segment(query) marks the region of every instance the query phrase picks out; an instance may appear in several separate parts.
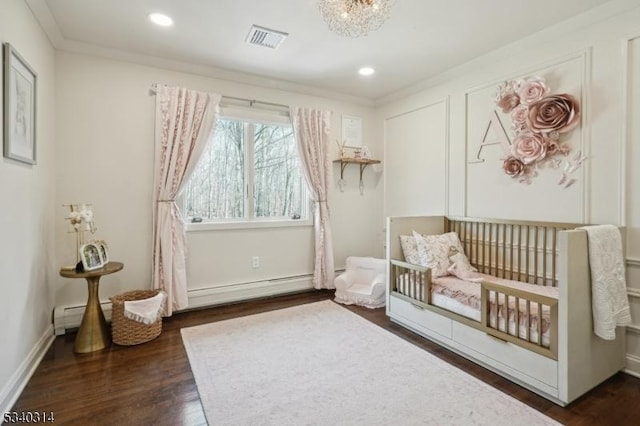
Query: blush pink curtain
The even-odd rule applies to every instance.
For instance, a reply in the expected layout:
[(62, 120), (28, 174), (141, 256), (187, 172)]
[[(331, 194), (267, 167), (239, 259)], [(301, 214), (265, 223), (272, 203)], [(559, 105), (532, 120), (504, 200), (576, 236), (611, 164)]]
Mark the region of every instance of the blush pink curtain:
[(218, 113), (221, 96), (217, 94), (200, 92), (177, 87), (158, 86), (156, 93), (156, 110), (155, 157), (153, 223), (153, 269), (152, 274), (153, 288), (163, 289), (168, 294), (164, 315), (171, 315), (174, 310), (184, 309), (188, 306), (186, 270), (186, 238), (183, 221), (175, 201), (194, 168), (212, 132)]
[(326, 288), (331, 289), (335, 288), (334, 281), (335, 274), (329, 210), (327, 202), (327, 196), (331, 183), (331, 161), (329, 157), (330, 122), (331, 112), (297, 107), (290, 107), (290, 114), (300, 160), (303, 172), (315, 206), (315, 218), (314, 222), (315, 232), (315, 265), (313, 282), (316, 289)]

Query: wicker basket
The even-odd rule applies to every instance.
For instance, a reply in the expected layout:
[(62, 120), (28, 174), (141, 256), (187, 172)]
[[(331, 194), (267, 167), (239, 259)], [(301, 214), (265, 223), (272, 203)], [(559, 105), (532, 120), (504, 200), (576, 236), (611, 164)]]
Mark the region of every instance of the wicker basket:
[(162, 317), (160, 314), (154, 323), (150, 324), (141, 323), (125, 317), (124, 312), (124, 301), (131, 301), (142, 300), (156, 296), (160, 290), (136, 290), (123, 293), (110, 298), (112, 305), (112, 341), (119, 345), (129, 346), (144, 343), (154, 339), (160, 335), (162, 327)]

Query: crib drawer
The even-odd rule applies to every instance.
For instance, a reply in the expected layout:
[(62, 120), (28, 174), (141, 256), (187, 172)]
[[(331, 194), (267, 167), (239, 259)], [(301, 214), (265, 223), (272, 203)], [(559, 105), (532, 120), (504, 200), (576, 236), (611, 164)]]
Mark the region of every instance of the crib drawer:
[[(507, 342), (502, 341), (492, 337), (481, 331), (459, 323), (454, 322), (452, 332), (453, 340), (505, 366), (523, 374), (536, 381), (539, 381), (555, 389), (558, 387), (558, 374), (557, 361)], [(509, 372), (505, 368), (504, 372)]]
[(420, 307), (402, 299), (396, 297), (392, 295), (390, 298), (389, 312), (392, 318), (396, 319), (419, 331), (429, 334), (436, 333), (451, 340), (451, 334), (452, 320), (441, 315), (432, 312), (427, 309)]

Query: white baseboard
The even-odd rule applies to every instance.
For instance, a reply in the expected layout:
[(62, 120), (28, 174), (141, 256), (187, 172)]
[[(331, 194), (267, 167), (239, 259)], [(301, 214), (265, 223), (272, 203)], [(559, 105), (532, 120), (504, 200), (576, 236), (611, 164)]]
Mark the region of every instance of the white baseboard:
[[(38, 366), (55, 338), (53, 331), (49, 326), (16, 370), (9, 380), (0, 390), (0, 413), (4, 413), (10, 411)], [(2, 417), (0, 424), (4, 421)]]
[(640, 357), (631, 354), (627, 354), (626, 357), (627, 363), (626, 368), (622, 371), (633, 376), (640, 378)]
[[(72, 329), (79, 328), (85, 309), (85, 305), (75, 305), (73, 306), (59, 306), (54, 309), (54, 327), (55, 335), (64, 335), (67, 329)], [(112, 309), (110, 300), (101, 302), (101, 306), (107, 321), (110, 322), (111, 318), (111, 311)]]
[(211, 287), (189, 290), (188, 293), (188, 309), (192, 309), (218, 305), (239, 301), (284, 294), (313, 289), (312, 276), (310, 275), (300, 276), (274, 280), (253, 282), (223, 286)]
[[(219, 305), (233, 302), (285, 294), (313, 289), (312, 275), (299, 276), (265, 281), (253, 282), (188, 290), (188, 309), (193, 309)], [(66, 330), (79, 328), (85, 309), (85, 305), (75, 305), (73, 306), (59, 306), (54, 309), (54, 328), (56, 336), (65, 334)], [(102, 301), (101, 305), (106, 321), (111, 322), (111, 301)]]

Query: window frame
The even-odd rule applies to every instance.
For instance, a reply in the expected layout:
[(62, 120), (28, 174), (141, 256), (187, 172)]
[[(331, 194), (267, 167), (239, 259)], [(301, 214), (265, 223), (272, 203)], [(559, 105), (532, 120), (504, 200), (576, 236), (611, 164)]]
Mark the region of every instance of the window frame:
[[(239, 218), (205, 219), (196, 223), (188, 221), (187, 216), (183, 213), (184, 201), (182, 194), (178, 197), (178, 204), (182, 214), (185, 231), (192, 232), (215, 230), (248, 229), (294, 227), (308, 227), (314, 225), (314, 218), (313, 201), (306, 186), (305, 177), (301, 176), (307, 197), (307, 204), (302, 206), (304, 212), (306, 209), (306, 217), (298, 219), (279, 217), (275, 218), (255, 217), (255, 202), (249, 202), (255, 199), (255, 171), (245, 167), (245, 177), (244, 204), (245, 217)], [(251, 132), (255, 132), (256, 123), (292, 126), (288, 112), (268, 110), (257, 110), (253, 108), (244, 108), (233, 104), (233, 106), (221, 106), (217, 119), (236, 120), (246, 122), (245, 131), (245, 140), (251, 141), (251, 148), (248, 142), (243, 154), (245, 164), (254, 164), (255, 141), (253, 136), (249, 137)]]

